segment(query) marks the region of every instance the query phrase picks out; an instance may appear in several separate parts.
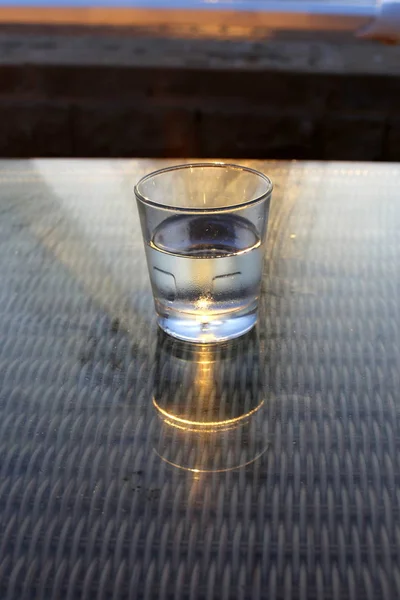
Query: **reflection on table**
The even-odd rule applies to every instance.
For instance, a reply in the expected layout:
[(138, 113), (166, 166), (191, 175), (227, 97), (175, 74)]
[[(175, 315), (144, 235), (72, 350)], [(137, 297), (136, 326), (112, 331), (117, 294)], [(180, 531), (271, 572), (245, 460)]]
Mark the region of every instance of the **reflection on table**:
[(154, 451), (167, 463), (196, 473), (223, 471), (241, 467), (254, 461), (262, 455), (268, 445), (264, 407), (265, 402), (263, 381), (262, 356), (256, 329), (245, 336), (227, 343), (207, 345), (180, 342), (160, 332), (157, 345), (153, 403), (159, 417), (155, 440)]

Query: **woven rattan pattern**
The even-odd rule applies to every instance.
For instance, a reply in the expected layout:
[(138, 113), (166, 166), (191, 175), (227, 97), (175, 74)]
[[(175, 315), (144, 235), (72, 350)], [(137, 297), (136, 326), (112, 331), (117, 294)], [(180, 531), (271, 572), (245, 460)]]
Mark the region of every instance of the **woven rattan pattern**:
[(201, 434), (172, 426), (160, 446), (162, 422), (152, 401), (155, 388), (173, 414), (176, 389), (189, 390), (193, 358), (184, 354), (176, 358), (156, 326), (133, 191), (137, 177), (167, 163), (144, 161), (5, 161), (0, 164), (0, 596), (1, 600), (154, 599), (376, 600), (400, 598), (400, 311), (400, 169), (395, 165), (269, 163), (247, 162), (269, 174), (275, 184), (270, 216), (266, 266), (258, 331), (213, 361), (214, 384), (220, 386), (222, 413), (258, 406), (256, 395), (261, 392), (263, 403), (252, 417), (256, 426), (244, 433), (243, 427), (205, 435), (226, 437), (229, 452), (207, 462), (209, 473), (192, 471)]

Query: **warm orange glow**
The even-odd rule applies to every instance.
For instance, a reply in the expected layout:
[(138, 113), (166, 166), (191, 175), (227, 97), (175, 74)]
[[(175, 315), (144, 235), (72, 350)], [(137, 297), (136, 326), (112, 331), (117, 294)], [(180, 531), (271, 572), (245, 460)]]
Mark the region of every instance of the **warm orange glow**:
[[(196, 303), (196, 308), (202, 310), (206, 309), (209, 305), (209, 299), (205, 297), (201, 297)], [(207, 315), (202, 315), (201, 314), (200, 319), (203, 323), (204, 319), (206, 323), (207, 322), (209, 318)]]
[[(210, 414), (213, 410), (219, 408), (211, 404), (213, 396), (212, 392), (215, 384), (213, 375), (216, 363), (213, 359), (216, 349), (207, 344), (203, 344), (198, 347), (196, 355), (196, 374), (193, 384), (197, 397), (201, 399), (202, 405), (201, 407), (205, 414)], [(159, 405), (155, 397), (153, 397), (153, 404), (159, 413), (167, 420), (167, 424), (173, 425), (183, 430), (190, 431), (196, 431), (211, 432), (217, 430), (227, 429), (236, 425), (258, 411), (264, 403), (263, 400), (254, 408), (246, 413), (236, 417), (225, 419), (209, 421), (200, 421), (195, 418), (190, 418), (190, 413), (184, 416), (180, 416), (169, 411)], [(199, 406), (196, 402), (193, 408), (193, 412), (197, 413)]]
[(217, 427), (212, 427), (208, 428), (208, 423), (204, 423), (204, 427), (191, 428), (185, 425), (181, 425), (172, 421), (168, 419), (164, 419), (164, 423), (169, 426), (182, 431), (192, 433), (209, 433), (211, 434), (219, 432), (224, 432), (232, 430), (237, 427), (237, 423), (231, 423), (226, 426), (222, 425)]
[[(356, 15), (344, 17), (340, 15), (310, 15), (302, 12), (240, 11), (234, 9), (214, 10), (179, 9), (106, 7), (97, 6), (85, 7), (21, 7), (5, 6), (0, 8), (0, 23), (68, 25), (112, 26), (158, 27), (163, 26), (180, 27), (187, 37), (193, 37), (192, 28), (196, 27), (197, 36), (217, 38), (232, 37), (242, 37), (247, 40), (253, 33), (254, 27), (265, 27), (269, 30), (322, 30), (355, 31), (366, 24), (366, 17)], [(224, 34), (222, 27), (236, 28)]]
[[(160, 407), (153, 396), (153, 404), (159, 413), (163, 416), (170, 421), (175, 421), (179, 423), (184, 426), (194, 426), (202, 428), (213, 427), (220, 429), (223, 426), (230, 424), (236, 424), (246, 419), (255, 413), (260, 409), (264, 402), (264, 400), (256, 407), (247, 413), (238, 417), (233, 418), (220, 421), (215, 421), (211, 422), (207, 421), (196, 421), (179, 417), (173, 414), (169, 413), (164, 409)], [(183, 430), (187, 428), (182, 427)]]
[[(153, 397), (153, 404), (158, 413), (164, 430), (160, 438), (161, 447), (153, 450), (164, 462), (176, 468), (193, 473), (195, 477), (203, 473), (221, 473), (244, 467), (254, 462), (264, 453), (268, 446), (262, 439), (252, 457), (243, 447), (237, 445), (238, 435), (244, 440), (251, 430), (251, 417), (264, 405), (264, 399), (250, 411), (235, 417), (215, 420), (224, 409), (230, 406), (229, 401), (221, 406), (216, 385), (216, 370), (220, 365), (216, 348), (206, 344), (197, 345), (193, 366), (195, 371), (191, 384), (192, 395), (189, 404), (176, 409), (178, 414), (174, 413), (174, 403), (166, 408), (159, 405), (155, 397)], [(215, 449), (225, 448), (224, 454), (219, 456)], [(199, 420), (203, 415), (214, 420)]]

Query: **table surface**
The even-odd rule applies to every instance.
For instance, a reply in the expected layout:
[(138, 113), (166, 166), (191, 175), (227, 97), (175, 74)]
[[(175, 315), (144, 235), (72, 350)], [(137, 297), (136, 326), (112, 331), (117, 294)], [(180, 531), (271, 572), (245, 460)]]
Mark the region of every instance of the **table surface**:
[(0, 598), (5, 599), (255, 599), (392, 599), (400, 596), (400, 409), (399, 386), (400, 348), (400, 167), (392, 164), (245, 162), (269, 174), (275, 184), (269, 223), (267, 257), (258, 328), (250, 335), (219, 350), (184, 348), (157, 331), (132, 187), (138, 177), (167, 162), (150, 160), (120, 161), (30, 161), (0, 161), (0, 333)]

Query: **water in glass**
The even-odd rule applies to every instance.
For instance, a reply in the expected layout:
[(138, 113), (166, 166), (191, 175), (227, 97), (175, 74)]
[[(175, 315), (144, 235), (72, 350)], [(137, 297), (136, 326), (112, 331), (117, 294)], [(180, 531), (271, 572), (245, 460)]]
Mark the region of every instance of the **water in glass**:
[(243, 333), (251, 328), (255, 323), (262, 268), (263, 247), (254, 225), (242, 216), (230, 214), (214, 215), (176, 215), (165, 220), (156, 228), (146, 250), (148, 264), (157, 312), (163, 321), (162, 326), (166, 331), (172, 330), (175, 336), (188, 340), (212, 342), (217, 330), (219, 340), (234, 337), (236, 331)]

